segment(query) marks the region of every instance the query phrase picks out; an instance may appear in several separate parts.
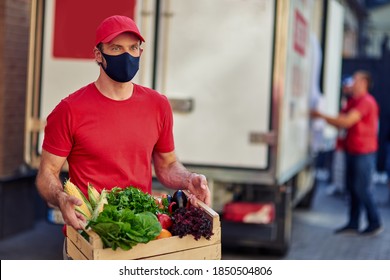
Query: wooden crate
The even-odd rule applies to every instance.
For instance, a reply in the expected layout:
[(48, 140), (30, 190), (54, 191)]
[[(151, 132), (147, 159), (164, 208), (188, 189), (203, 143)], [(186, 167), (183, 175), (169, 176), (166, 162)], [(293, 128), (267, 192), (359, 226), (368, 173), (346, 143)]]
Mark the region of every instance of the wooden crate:
[(208, 259), (213, 260), (217, 260), (221, 259), (221, 231), (219, 215), (213, 210), (202, 202), (198, 202), (200, 206), (204, 211), (212, 222), (213, 230), (213, 234), (209, 240), (203, 237), (196, 241), (192, 235), (187, 235), (182, 238), (175, 236), (151, 241), (145, 244), (140, 243), (127, 251), (118, 248), (114, 250), (111, 248), (103, 248), (103, 244), (98, 234), (90, 230), (87, 232), (89, 236), (89, 242), (77, 231), (71, 227), (67, 226), (67, 253), (71, 259), (80, 260), (105, 260), (114, 259), (119, 260), (142, 259), (151, 259), (172, 260), (181, 259), (187, 260), (194, 259), (203, 260)]

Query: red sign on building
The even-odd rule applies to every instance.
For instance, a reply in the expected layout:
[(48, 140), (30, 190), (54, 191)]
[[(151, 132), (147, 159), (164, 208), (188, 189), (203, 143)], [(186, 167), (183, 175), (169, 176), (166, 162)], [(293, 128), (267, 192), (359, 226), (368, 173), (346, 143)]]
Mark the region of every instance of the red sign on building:
[(55, 4), (53, 44), (53, 56), (56, 58), (79, 58), (86, 59), (94, 57), (93, 52), (95, 41), (95, 32), (97, 27), (104, 18), (115, 14), (128, 16), (134, 19), (134, 12), (136, 0), (115, 0), (115, 3), (105, 0), (56, 0)]

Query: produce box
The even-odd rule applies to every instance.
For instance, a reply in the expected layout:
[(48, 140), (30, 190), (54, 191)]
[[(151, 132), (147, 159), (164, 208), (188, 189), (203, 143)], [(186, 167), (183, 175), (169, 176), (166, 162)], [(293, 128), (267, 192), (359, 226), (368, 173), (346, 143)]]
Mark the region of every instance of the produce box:
[(111, 259), (120, 260), (143, 259), (154, 259), (169, 260), (182, 259), (187, 260), (194, 259), (203, 260), (208, 259), (213, 260), (217, 260), (221, 259), (221, 231), (219, 215), (212, 209), (203, 203), (198, 201), (200, 208), (205, 212), (212, 223), (212, 228), (213, 234), (209, 240), (203, 237), (196, 241), (193, 235), (187, 235), (181, 238), (178, 236), (174, 236), (166, 238), (153, 240), (145, 244), (141, 243), (126, 251), (118, 247), (115, 251), (111, 248), (103, 248), (103, 244), (101, 239), (98, 234), (91, 230), (87, 230), (88, 240), (72, 227), (67, 227), (67, 252), (70, 258), (77, 260), (107, 260)]

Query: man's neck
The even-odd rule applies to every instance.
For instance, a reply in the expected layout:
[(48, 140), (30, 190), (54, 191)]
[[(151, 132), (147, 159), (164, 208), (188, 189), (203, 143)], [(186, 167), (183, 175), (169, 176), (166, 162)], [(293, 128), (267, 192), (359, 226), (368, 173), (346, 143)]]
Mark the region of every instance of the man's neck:
[(355, 98), (359, 98), (365, 95), (366, 93), (367, 95), (367, 91), (365, 90), (363, 91), (359, 91), (354, 93), (353, 97)]
[(107, 76), (100, 75), (98, 79), (96, 80), (95, 84), (98, 89), (102, 94), (108, 98), (119, 101), (129, 99), (132, 95), (134, 86), (132, 82), (122, 83), (117, 82), (113, 81)]

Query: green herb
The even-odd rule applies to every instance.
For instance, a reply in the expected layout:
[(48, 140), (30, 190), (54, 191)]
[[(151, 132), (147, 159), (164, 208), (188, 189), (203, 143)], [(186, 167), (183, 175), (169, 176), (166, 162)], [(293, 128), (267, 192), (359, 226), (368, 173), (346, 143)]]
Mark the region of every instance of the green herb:
[(167, 208), (168, 204), (163, 202), (163, 209), (161, 209), (154, 199), (154, 197), (149, 194), (143, 192), (137, 188), (131, 186), (124, 189), (116, 187), (111, 190), (107, 195), (108, 204), (117, 206), (117, 210), (124, 209), (128, 209), (132, 210), (136, 213), (147, 212), (145, 211), (157, 214), (158, 213), (169, 213)]

